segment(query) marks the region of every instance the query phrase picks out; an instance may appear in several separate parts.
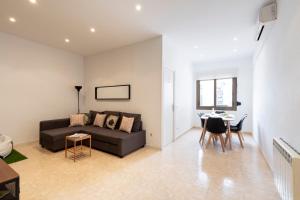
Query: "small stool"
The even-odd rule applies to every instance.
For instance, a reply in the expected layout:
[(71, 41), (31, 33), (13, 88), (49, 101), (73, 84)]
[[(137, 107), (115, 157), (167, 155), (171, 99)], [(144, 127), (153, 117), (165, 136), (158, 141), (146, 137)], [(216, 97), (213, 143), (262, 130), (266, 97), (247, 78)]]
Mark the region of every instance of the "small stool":
[[(76, 160), (76, 156), (80, 156), (78, 155), (83, 154), (83, 144), (82, 144), (84, 140), (89, 140), (89, 154), (91, 157), (91, 135), (82, 133), (78, 133), (68, 136), (66, 136), (65, 141), (65, 157), (67, 157), (67, 152), (71, 152), (73, 155), (73, 159), (75, 163)], [(72, 142), (74, 147), (68, 148), (68, 141)], [(80, 143), (80, 145), (78, 147), (77, 144), (79, 141)]]

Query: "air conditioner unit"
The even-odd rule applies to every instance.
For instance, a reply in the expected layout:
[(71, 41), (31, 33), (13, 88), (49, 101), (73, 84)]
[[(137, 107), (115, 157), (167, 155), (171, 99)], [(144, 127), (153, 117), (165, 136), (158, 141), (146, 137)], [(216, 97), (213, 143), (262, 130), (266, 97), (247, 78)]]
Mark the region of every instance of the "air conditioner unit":
[(261, 8), (259, 16), (259, 27), (257, 37), (257, 41), (259, 41), (261, 37), (265, 27), (267, 23), (274, 21), (277, 19), (277, 5), (276, 1), (275, 1)]

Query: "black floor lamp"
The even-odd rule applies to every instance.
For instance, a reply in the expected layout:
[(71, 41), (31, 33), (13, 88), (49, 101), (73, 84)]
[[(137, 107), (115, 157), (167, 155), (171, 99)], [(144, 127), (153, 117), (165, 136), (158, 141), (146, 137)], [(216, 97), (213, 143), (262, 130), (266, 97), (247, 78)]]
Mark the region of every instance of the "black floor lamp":
[(75, 86), (76, 91), (77, 89), (78, 95), (78, 113), (80, 113), (80, 103), (79, 105), (80, 101), (79, 103), (80, 100), (79, 95), (80, 91), (82, 88), (82, 86)]

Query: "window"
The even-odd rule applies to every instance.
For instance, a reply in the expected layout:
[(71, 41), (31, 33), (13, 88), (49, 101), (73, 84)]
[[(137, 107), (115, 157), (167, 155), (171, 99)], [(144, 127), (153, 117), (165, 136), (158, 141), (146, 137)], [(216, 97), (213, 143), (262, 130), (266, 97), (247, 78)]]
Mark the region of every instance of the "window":
[(208, 80), (206, 81), (201, 81), (200, 84), (200, 106), (203, 107), (210, 107), (214, 106), (214, 100), (215, 96), (214, 91), (214, 80)]
[(197, 109), (200, 110), (209, 110), (215, 108), (213, 109), (220, 110), (236, 110), (237, 102), (237, 78), (226, 78), (222, 79), (202, 80), (197, 80), (197, 91), (196, 95)]

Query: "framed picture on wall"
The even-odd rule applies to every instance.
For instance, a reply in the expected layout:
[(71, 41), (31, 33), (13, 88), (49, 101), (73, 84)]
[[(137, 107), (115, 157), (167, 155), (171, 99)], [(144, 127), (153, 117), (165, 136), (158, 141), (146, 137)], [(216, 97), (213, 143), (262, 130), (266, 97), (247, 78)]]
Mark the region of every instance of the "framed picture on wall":
[(121, 85), (103, 86), (95, 87), (95, 99), (98, 100), (130, 100), (131, 96), (131, 88), (130, 84), (125, 84), (127, 85)]

